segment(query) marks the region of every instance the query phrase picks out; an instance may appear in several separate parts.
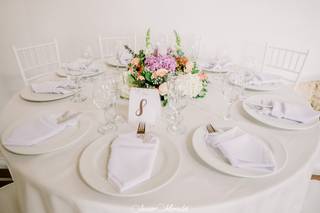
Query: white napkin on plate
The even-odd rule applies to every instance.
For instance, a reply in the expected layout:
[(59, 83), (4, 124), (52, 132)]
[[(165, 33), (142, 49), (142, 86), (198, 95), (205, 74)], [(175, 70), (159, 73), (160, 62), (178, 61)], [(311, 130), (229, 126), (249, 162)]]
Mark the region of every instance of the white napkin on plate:
[(253, 85), (257, 85), (257, 86), (265, 84), (279, 84), (284, 82), (280, 76), (273, 75), (266, 73), (256, 73), (251, 80), (249, 80), (248, 84)]
[(267, 115), (277, 118), (281, 119), (285, 119), (295, 121), (301, 123), (310, 123), (315, 121), (319, 119), (320, 113), (320, 112), (316, 111), (315, 111), (309, 106), (300, 104), (296, 104), (278, 101), (272, 100), (267, 101), (262, 99), (261, 104), (252, 104), (255, 105), (262, 107), (260, 108), (256, 108), (258, 112)]
[(100, 69), (99, 64), (95, 63), (91, 63), (87, 68), (85, 72), (87, 74), (91, 74), (99, 72), (101, 68)]
[(232, 64), (231, 60), (229, 58), (225, 57), (221, 58), (215, 58), (213, 61), (209, 62), (200, 62), (199, 64), (200, 68), (205, 70), (212, 71), (220, 72), (221, 71), (227, 71), (227, 70)]
[(33, 83), (31, 84), (31, 88), (34, 93), (53, 94), (69, 94), (73, 92), (73, 91), (69, 89), (74, 87), (72, 83), (70, 81), (66, 80), (62, 81), (49, 81), (37, 83)]
[(274, 159), (273, 155), (270, 149), (258, 138), (247, 133), (238, 127), (234, 127), (234, 128), (218, 134), (214, 135), (208, 135), (206, 142), (211, 147), (219, 149), (223, 155), (230, 163), (234, 167), (261, 171), (268, 172), (272, 172), (276, 167), (276, 163)]
[(9, 136), (2, 142), (6, 145), (19, 146), (29, 146), (40, 143), (44, 142), (49, 138), (54, 136), (58, 134), (66, 128), (70, 126), (75, 126), (78, 121), (78, 116), (74, 118), (60, 124), (57, 123), (57, 118), (64, 113), (58, 113), (60, 114), (42, 115), (35, 118), (26, 122), (22, 123), (13, 130)]
[(151, 176), (159, 145), (159, 139), (154, 136), (145, 139), (145, 144), (142, 139), (138, 138), (135, 133), (125, 134), (119, 135), (117, 139), (112, 143), (111, 148), (111, 154), (109, 159), (108, 168), (108, 181), (113, 185), (121, 192), (129, 189), (149, 179)]

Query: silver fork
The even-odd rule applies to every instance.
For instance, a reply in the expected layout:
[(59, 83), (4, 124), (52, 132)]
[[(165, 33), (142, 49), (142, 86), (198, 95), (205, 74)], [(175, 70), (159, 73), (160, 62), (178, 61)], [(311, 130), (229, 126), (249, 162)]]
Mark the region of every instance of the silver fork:
[(145, 133), (145, 123), (143, 122), (139, 122), (139, 124), (137, 130), (137, 137), (143, 139), (144, 139)]
[(211, 123), (210, 123), (206, 125), (206, 128), (209, 134), (217, 132), (215, 128), (213, 127)]

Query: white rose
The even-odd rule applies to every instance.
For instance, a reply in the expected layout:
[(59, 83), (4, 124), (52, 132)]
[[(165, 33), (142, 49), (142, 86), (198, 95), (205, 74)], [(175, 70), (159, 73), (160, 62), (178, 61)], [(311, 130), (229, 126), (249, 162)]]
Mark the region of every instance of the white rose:
[(168, 92), (168, 87), (166, 82), (164, 83), (162, 83), (159, 87), (159, 94), (163, 96), (167, 94)]
[(201, 81), (196, 74), (185, 74), (187, 75), (183, 75), (183, 79), (184, 78), (182, 82), (183, 82), (183, 90), (186, 93), (184, 94), (192, 98), (195, 97), (201, 92), (202, 88), (202, 83)]

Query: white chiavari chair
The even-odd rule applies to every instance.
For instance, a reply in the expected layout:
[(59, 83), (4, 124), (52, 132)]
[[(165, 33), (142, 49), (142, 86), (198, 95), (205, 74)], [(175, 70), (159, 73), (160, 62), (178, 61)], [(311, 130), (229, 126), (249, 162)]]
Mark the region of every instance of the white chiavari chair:
[(276, 73), (280, 75), (290, 82), (294, 83), (295, 85), (299, 82), (305, 63), (309, 53), (309, 50), (305, 51), (299, 51), (266, 44), (265, 49), (261, 71), (264, 72), (271, 72)]
[(51, 73), (61, 67), (61, 63), (59, 49), (57, 41), (54, 39), (53, 41), (46, 43), (39, 44), (25, 47), (20, 47), (18, 48), (14, 46), (12, 47), (15, 54), (16, 58), (22, 78), (25, 84), (28, 85), (30, 81)]
[(117, 53), (117, 49), (119, 48), (119, 45), (128, 45), (131, 49), (135, 51), (136, 49), (136, 36), (135, 34), (132, 36), (122, 36), (106, 37), (100, 36), (98, 37), (100, 54), (101, 59), (105, 59), (111, 57), (115, 57)]

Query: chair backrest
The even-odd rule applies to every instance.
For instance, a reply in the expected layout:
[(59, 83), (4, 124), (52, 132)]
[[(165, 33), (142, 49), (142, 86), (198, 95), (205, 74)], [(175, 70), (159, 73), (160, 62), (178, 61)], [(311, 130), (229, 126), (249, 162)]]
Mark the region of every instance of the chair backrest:
[(306, 60), (310, 50), (304, 51), (299, 51), (270, 45), (266, 44), (263, 62), (262, 67), (262, 71), (276, 72), (282, 76), (287, 80), (295, 84), (296, 85), (300, 79)]
[(99, 36), (98, 41), (99, 39), (99, 43), (100, 57), (103, 59), (114, 56), (116, 56), (119, 45), (127, 45), (132, 49), (135, 51), (136, 49), (136, 36), (135, 34), (132, 36), (121, 36), (109, 37), (105, 37)]
[(25, 84), (28, 85), (30, 81), (53, 72), (58, 68), (61, 67), (61, 63), (58, 45), (55, 39), (51, 42), (45, 43), (24, 47), (17, 48), (14, 46), (12, 47), (15, 54), (16, 58), (20, 71), (22, 77)]

